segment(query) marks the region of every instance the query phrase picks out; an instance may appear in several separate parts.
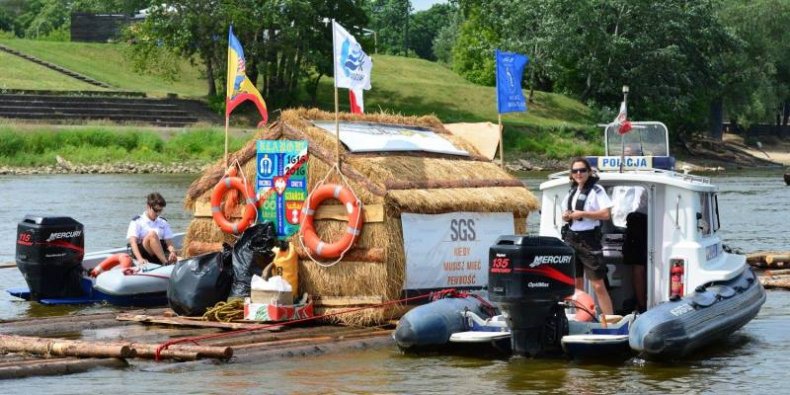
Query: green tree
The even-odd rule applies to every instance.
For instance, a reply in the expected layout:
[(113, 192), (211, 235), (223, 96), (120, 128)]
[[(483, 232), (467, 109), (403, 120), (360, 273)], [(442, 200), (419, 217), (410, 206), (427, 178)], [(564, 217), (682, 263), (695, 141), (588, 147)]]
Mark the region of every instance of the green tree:
[(398, 55), (407, 55), (410, 45), (409, 30), (410, 14), (412, 9), (410, 0), (372, 0), (365, 3), (365, 9), (370, 18), (370, 28), (376, 32), (378, 37), (378, 53)]
[(790, 58), (787, 54), (790, 50), (790, 32), (787, 28), (790, 24), (790, 3), (783, 0), (730, 0), (725, 2), (720, 14), (721, 20), (741, 39), (742, 51), (733, 53), (727, 60), (728, 71), (724, 76), (724, 93), (722, 101), (730, 120), (747, 127), (755, 123), (773, 123), (787, 125), (790, 114)]
[(437, 58), (433, 49), (433, 43), (442, 28), (449, 25), (454, 22), (454, 17), (457, 7), (450, 4), (437, 4), (426, 10), (412, 14), (410, 23), (411, 27), (411, 31), (409, 41), (409, 49), (421, 58), (435, 61)]

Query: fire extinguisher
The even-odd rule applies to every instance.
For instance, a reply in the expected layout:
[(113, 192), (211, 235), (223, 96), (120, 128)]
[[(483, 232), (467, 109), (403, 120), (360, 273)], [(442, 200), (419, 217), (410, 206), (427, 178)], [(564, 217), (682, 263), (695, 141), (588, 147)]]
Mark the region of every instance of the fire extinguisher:
[(684, 294), (683, 285), (683, 279), (684, 271), (683, 260), (679, 261), (674, 261), (671, 268), (670, 272), (671, 276), (670, 287), (670, 300), (677, 300), (681, 298)]

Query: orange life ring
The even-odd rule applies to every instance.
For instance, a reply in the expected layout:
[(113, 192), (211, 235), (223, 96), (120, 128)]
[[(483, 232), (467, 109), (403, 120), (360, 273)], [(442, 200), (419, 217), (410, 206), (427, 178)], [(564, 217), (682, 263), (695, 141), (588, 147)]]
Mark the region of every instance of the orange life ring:
[[(302, 217), (301, 231), (305, 247), (310, 249), (312, 253), (322, 258), (337, 258), (353, 245), (361, 233), (364, 219), (362, 204), (349, 189), (337, 184), (325, 184), (315, 189), (308, 197), (302, 211)], [(335, 199), (343, 203), (348, 213), (348, 223), (345, 234), (338, 240), (330, 244), (321, 240), (316, 233), (313, 222), (315, 211), (319, 205), (327, 199)]]
[(118, 253), (108, 257), (91, 270), (90, 274), (92, 277), (96, 277), (103, 272), (108, 270), (114, 267), (119, 264), (124, 269), (133, 267), (133, 263), (131, 258), (128, 254), (122, 253)]
[[(257, 202), (254, 190), (239, 177), (224, 177), (214, 188), (210, 199), (213, 219), (220, 229), (226, 233), (238, 234), (242, 232), (250, 226), (255, 218)], [(235, 189), (243, 193), (246, 199), (246, 208), (241, 219), (236, 222), (230, 222), (224, 215), (221, 210), (221, 204), (223, 196), (231, 189)]]

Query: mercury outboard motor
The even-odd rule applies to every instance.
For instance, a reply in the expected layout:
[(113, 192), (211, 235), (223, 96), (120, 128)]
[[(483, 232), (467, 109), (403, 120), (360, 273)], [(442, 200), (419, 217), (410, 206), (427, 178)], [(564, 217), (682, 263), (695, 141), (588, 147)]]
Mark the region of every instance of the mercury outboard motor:
[(83, 224), (69, 217), (47, 217), (31, 215), (27, 215), (18, 225), (16, 248), (16, 262), (27, 283), (31, 293), (31, 300), (36, 300), (50, 298), (59, 298), (78, 297), (84, 295), (81, 285), (82, 271), (82, 262), (84, 255), (84, 237)]
[(567, 297), (573, 295), (575, 288), (574, 250), (559, 239), (552, 237), (516, 235), (500, 236), (489, 251), (489, 296), (492, 301), (498, 304), (511, 331), (511, 343), (513, 354), (532, 357), (554, 350), (560, 351), (560, 339), (568, 333), (568, 322), (561, 302)]

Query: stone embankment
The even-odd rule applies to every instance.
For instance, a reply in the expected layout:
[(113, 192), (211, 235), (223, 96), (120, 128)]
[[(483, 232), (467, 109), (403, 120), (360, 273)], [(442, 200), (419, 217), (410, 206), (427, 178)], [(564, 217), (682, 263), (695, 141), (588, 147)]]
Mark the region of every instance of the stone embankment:
[(157, 174), (170, 173), (175, 174), (200, 173), (204, 171), (208, 164), (202, 163), (174, 163), (170, 164), (148, 163), (143, 164), (135, 163), (111, 163), (109, 164), (77, 165), (67, 164), (60, 164), (51, 166), (33, 167), (14, 167), (0, 166), (0, 175), (23, 175), (46, 174), (144, 174), (153, 173)]

